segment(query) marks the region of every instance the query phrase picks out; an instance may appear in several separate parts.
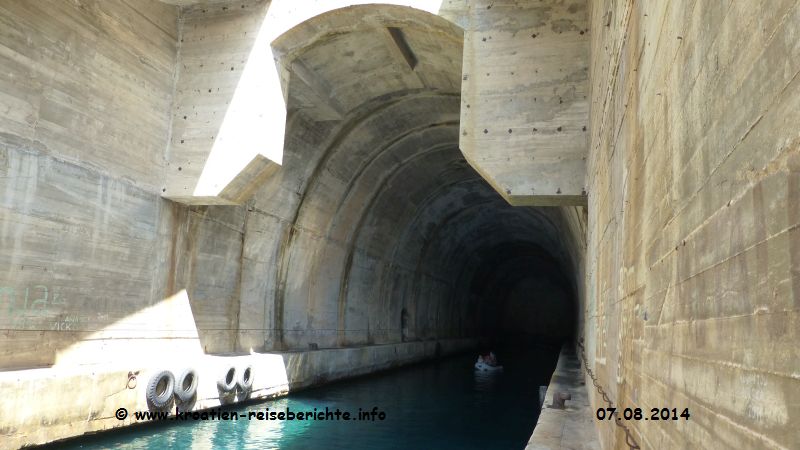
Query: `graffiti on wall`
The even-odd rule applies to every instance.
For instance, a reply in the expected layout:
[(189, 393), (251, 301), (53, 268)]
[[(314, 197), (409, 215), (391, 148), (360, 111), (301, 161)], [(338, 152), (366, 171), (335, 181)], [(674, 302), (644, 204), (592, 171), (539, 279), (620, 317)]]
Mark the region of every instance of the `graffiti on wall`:
[(79, 315), (67, 312), (67, 302), (58, 288), (41, 284), (37, 284), (20, 288), (5, 286), (0, 286), (0, 328), (16, 330), (65, 331), (78, 331), (87, 321)]

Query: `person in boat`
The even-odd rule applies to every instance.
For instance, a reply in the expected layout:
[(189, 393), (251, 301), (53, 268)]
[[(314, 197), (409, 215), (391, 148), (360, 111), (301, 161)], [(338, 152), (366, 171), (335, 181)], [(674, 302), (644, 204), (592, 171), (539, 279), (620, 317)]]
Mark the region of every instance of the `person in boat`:
[(483, 363), (490, 366), (497, 366), (497, 361), (496, 357), (493, 352), (490, 351), (488, 354), (484, 355), (479, 355), (477, 362), (479, 363)]

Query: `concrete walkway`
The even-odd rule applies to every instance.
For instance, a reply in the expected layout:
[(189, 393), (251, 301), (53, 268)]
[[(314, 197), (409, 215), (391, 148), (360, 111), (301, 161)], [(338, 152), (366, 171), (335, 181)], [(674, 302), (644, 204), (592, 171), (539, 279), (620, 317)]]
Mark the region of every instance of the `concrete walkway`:
[[(583, 374), (580, 363), (573, 349), (564, 347), (561, 352), (558, 363), (547, 390), (544, 404), (533, 434), (525, 450), (559, 449), (582, 450), (599, 450), (600, 448), (594, 421), (595, 416), (589, 400)], [(554, 393), (569, 393), (571, 399), (564, 401), (564, 409), (554, 408)]]

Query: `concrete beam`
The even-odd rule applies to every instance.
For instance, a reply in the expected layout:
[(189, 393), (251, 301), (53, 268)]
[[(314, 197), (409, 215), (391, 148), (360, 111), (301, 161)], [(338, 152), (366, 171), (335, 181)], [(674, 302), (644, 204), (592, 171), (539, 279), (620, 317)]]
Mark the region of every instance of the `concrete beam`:
[(396, 27), (387, 27), (386, 29), (394, 44), (394, 48), (399, 52), (403, 60), (408, 64), (409, 68), (413, 71), (418, 63), (418, 60), (409, 46), (401, 29)]
[(305, 98), (309, 102), (307, 107), (300, 108), (316, 121), (335, 120), (342, 120), (345, 111), (343, 107), (335, 98), (331, 96), (331, 87), (325, 80), (320, 78), (305, 65), (301, 59), (296, 59), (291, 64), (291, 68), (292, 82), (296, 81), (301, 83), (300, 88), (293, 88), (292, 90)]
[(427, 87), (425, 81), (415, 69), (419, 62), (417, 57), (411, 49), (405, 36), (401, 28), (395, 27), (380, 27), (381, 33), (385, 39), (387, 47), (392, 56), (399, 64), (399, 66), (406, 67), (414, 76), (419, 88), (423, 88)]
[(275, 86), (280, 86), (279, 78), (270, 50), (271, 33), (266, 29), (269, 4), (251, 0), (236, 8), (219, 5), (189, 7), (182, 9), (181, 46), (173, 114), (172, 137), (169, 149), (163, 196), (172, 200), (188, 204), (237, 204), (247, 197), (258, 181), (267, 178), (281, 164), (286, 110), (282, 95), (275, 95)]
[(585, 162), (588, 146), (588, 93), (589, 35), (585, 2), (559, 2), (551, 1), (521, 4), (484, 0), (472, 6), (466, 19), (463, 71), (460, 147), (469, 163), (512, 205), (586, 205)]

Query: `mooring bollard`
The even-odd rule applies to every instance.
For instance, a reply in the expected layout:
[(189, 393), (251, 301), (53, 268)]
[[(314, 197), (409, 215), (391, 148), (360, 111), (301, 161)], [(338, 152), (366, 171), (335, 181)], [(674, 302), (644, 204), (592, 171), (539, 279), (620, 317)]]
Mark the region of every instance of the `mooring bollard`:
[(554, 392), (553, 397), (552, 408), (559, 409), (565, 409), (565, 400), (571, 400), (571, 394), (568, 392), (557, 391), (559, 392)]
[(547, 386), (539, 386), (539, 397), (540, 411), (543, 407), (543, 405), (546, 398)]

